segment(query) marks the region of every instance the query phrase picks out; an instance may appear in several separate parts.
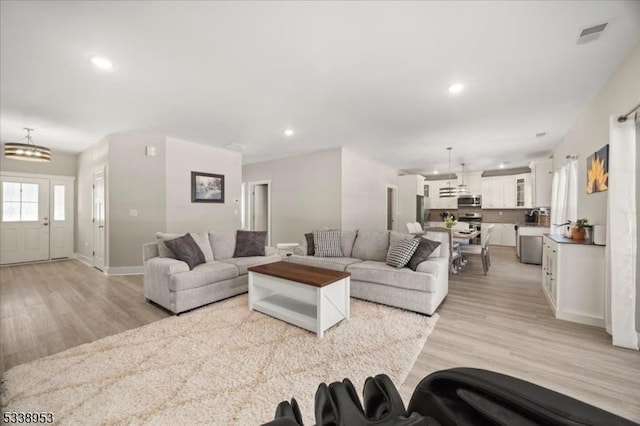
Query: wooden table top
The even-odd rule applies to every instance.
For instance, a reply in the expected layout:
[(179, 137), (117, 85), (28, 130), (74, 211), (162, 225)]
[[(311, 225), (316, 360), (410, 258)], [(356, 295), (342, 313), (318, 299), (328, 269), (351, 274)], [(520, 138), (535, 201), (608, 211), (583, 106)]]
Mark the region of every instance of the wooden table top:
[(289, 262), (281, 261), (248, 268), (248, 271), (277, 277), (317, 287), (323, 287), (345, 278), (350, 277), (351, 274), (347, 272), (331, 270), (317, 267)]
[(458, 231), (454, 231), (453, 234), (453, 238), (458, 239), (465, 239), (470, 240), (478, 236), (482, 232), (475, 230), (470, 233), (462, 233)]

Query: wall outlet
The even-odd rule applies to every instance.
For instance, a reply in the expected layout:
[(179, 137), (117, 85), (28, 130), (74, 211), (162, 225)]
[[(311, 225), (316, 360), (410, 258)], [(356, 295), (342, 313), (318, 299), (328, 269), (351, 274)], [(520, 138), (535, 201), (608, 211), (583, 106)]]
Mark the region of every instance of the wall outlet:
[(129, 216), (133, 217), (137, 217), (138, 215), (138, 210), (136, 209), (130, 209), (129, 212)]
[(499, 215), (503, 215), (503, 212), (501, 211), (499, 211)]

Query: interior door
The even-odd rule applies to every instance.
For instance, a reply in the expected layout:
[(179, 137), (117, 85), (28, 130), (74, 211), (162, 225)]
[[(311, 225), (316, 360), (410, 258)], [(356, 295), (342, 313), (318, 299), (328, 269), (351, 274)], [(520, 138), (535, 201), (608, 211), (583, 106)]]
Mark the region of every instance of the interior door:
[(2, 202), (2, 215), (0, 221), (0, 264), (5, 264), (45, 260), (49, 260), (49, 179), (2, 176), (0, 180), (0, 198)]
[(253, 231), (268, 231), (268, 184), (258, 184), (253, 186)]
[(93, 251), (93, 264), (96, 269), (104, 270), (105, 266), (106, 241), (105, 214), (105, 186), (104, 171), (95, 172), (93, 179), (93, 240), (94, 244)]

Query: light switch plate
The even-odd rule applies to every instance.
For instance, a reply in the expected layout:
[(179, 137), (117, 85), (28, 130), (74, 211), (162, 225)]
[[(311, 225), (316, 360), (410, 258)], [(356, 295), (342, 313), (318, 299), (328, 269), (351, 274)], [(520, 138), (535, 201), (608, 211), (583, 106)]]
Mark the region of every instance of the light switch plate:
[(136, 209), (130, 209), (129, 212), (129, 216), (136, 217), (138, 216), (138, 210)]

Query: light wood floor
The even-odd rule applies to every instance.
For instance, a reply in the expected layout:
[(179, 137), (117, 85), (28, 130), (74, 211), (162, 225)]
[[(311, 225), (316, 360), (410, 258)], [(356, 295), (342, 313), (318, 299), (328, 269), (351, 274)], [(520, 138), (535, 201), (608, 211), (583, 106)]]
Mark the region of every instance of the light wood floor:
[[(558, 320), (553, 317), (541, 290), (540, 267), (518, 263), (513, 249), (494, 247), (489, 275), (485, 277), (478, 261), (472, 263), (459, 275), (451, 277), (448, 297), (438, 311), (440, 319), (401, 390), (405, 398), (423, 377), (436, 370), (459, 366), (484, 368), (512, 375), (564, 393), (636, 421), (640, 421), (640, 352), (613, 347), (609, 336), (601, 329)], [(144, 301), (141, 276), (108, 277), (76, 260), (0, 268), (0, 371), (72, 347), (167, 317), (169, 313)]]

